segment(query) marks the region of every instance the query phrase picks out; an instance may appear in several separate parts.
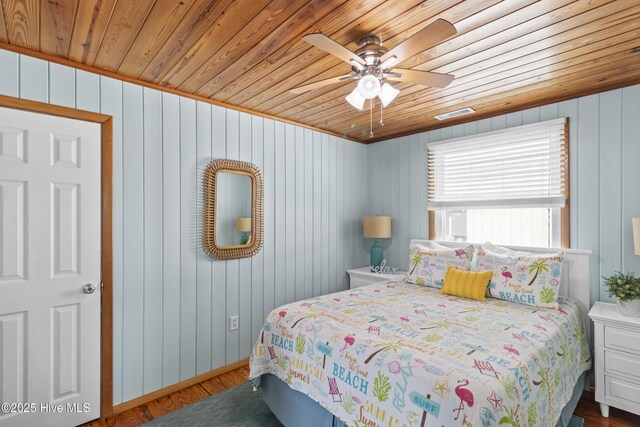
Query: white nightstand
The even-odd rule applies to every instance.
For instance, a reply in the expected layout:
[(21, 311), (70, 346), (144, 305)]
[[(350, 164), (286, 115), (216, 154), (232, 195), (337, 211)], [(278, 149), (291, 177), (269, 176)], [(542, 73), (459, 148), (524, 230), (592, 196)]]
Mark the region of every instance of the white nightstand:
[(609, 414), (609, 405), (636, 414), (640, 414), (640, 317), (630, 317), (619, 314), (615, 304), (597, 302), (589, 312), (589, 317), (594, 321), (596, 401), (600, 403), (601, 414), (606, 418)]
[(355, 288), (386, 280), (402, 280), (405, 276), (405, 272), (398, 272), (395, 274), (384, 274), (371, 272), (369, 266), (347, 270), (347, 272), (350, 278), (350, 290)]

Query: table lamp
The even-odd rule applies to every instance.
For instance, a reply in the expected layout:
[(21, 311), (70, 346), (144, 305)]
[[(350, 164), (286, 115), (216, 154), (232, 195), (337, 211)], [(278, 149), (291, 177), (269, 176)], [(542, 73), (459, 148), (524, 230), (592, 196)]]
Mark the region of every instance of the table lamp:
[(640, 218), (632, 218), (632, 226), (633, 230), (634, 242), (635, 255), (640, 256)]
[[(366, 238), (378, 239), (391, 237), (391, 216), (365, 216), (363, 219), (363, 236)], [(370, 254), (370, 261), (371, 271), (376, 271), (376, 268), (379, 268), (384, 258), (383, 250), (376, 239), (371, 247)]]
[(245, 245), (249, 243), (252, 224), (251, 217), (238, 217), (236, 220), (236, 230), (242, 233), (241, 242), (242, 245)]

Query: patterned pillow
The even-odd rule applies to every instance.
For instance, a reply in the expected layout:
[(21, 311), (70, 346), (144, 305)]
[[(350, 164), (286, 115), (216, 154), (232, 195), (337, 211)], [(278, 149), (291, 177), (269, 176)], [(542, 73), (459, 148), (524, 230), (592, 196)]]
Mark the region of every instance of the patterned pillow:
[(493, 270), (493, 277), (487, 289), (487, 295), (496, 298), (543, 308), (558, 308), (557, 300), (560, 283), (562, 265), (564, 256), (564, 252), (541, 254), (519, 251), (513, 251), (509, 249), (486, 243), (479, 247), (477, 252), (478, 270)]
[(417, 243), (412, 243), (410, 247), (410, 256), (409, 267), (405, 279), (406, 282), (428, 287), (441, 288), (448, 267), (452, 266), (466, 271), (470, 270), (473, 253), (473, 245), (469, 245), (461, 248), (430, 248)]

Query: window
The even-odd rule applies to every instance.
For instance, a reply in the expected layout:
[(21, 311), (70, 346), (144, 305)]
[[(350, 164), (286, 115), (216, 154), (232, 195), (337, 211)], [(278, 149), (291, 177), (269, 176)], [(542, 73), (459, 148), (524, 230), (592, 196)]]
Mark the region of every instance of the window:
[(567, 120), (560, 119), (450, 140), (432, 143), (428, 148), (429, 209), (433, 211), (432, 239), (451, 240), (473, 242), (491, 241), (498, 244), (544, 247), (568, 246), (568, 157)]

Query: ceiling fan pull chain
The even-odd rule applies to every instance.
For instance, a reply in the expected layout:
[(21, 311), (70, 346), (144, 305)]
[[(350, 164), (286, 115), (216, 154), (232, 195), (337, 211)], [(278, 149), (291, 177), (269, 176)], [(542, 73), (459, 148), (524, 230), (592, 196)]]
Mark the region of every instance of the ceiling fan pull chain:
[(383, 117), (383, 109), (384, 107), (381, 101), (380, 106), (381, 106), (380, 113), (380, 126), (382, 127), (384, 126)]
[(370, 132), (369, 137), (372, 138), (373, 136), (373, 124), (372, 126), (373, 120), (373, 99), (370, 99)]

